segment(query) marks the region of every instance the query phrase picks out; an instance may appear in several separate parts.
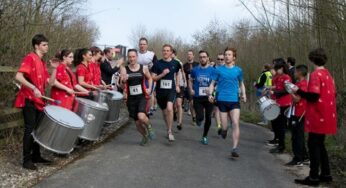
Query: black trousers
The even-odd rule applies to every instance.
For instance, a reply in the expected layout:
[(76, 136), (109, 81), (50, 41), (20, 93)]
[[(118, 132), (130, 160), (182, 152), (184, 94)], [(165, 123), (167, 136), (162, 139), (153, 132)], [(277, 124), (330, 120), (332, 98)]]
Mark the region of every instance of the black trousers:
[(214, 106), (213, 104), (209, 102), (208, 97), (194, 97), (193, 100), (193, 104), (196, 114), (196, 121), (201, 122), (205, 119), (204, 128), (203, 137), (206, 137), (208, 134), (211, 124), (211, 117)]
[(40, 153), (40, 147), (34, 140), (31, 134), (36, 126), (38, 125), (38, 123), (43, 116), (43, 112), (36, 109), (35, 105), (30, 100), (26, 100), (25, 103), (25, 107), (22, 108), (23, 115), (24, 119), (24, 126), (23, 147), (23, 163), (31, 161), (34, 158), (38, 158), (41, 156)]
[(291, 132), (291, 137), (293, 154), (294, 154), (293, 160), (301, 162), (302, 161), (307, 158), (308, 158), (307, 152), (305, 144), (304, 125), (304, 118), (302, 118), (299, 122), (300, 117), (294, 116), (292, 116), (289, 121), (289, 125)]
[[(326, 150), (324, 142), (325, 140), (325, 135), (323, 134), (309, 133), (308, 142), (308, 146), (310, 158), (310, 177), (314, 179), (318, 179), (319, 175), (323, 176), (327, 176), (331, 175), (330, 170), (328, 154)], [(319, 169), (321, 169), (321, 173), (319, 174)]]
[(285, 107), (280, 107), (280, 113), (278, 117), (276, 119), (272, 120), (272, 127), (275, 137), (275, 139), (278, 139), (279, 148), (281, 149), (285, 149), (285, 132), (287, 125), (288, 121), (286, 116), (284, 114), (285, 110), (289, 107), (287, 106)]

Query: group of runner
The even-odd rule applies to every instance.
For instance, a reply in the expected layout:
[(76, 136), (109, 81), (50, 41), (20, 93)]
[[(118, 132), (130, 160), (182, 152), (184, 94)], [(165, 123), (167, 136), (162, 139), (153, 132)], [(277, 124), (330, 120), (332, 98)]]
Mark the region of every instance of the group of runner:
[(162, 111), (167, 133), (167, 138), (170, 143), (176, 140), (173, 134), (173, 123), (175, 118), (177, 121), (177, 128), (180, 132), (183, 128), (182, 120), (184, 99), (188, 101), (192, 118), (192, 124), (201, 127), (204, 121), (204, 129), (201, 140), (201, 144), (208, 145), (208, 134), (212, 121), (213, 113), (216, 118), (218, 133), (222, 138), (226, 139), (230, 119), (232, 126), (233, 147), (231, 153), (231, 157), (239, 157), (238, 149), (239, 135), (240, 101), (246, 102), (246, 98), (245, 87), (243, 81), (243, 73), (240, 67), (236, 66), (236, 62), (237, 52), (235, 48), (226, 48), (224, 52), (218, 55), (218, 61), (216, 65), (211, 65), (209, 59), (209, 53), (203, 50), (199, 51), (199, 63), (194, 61), (194, 53), (191, 49), (187, 53), (187, 61), (184, 65), (178, 58), (175, 50), (172, 45), (168, 44), (163, 45), (162, 50), (162, 59), (158, 60), (154, 52), (148, 51), (148, 40), (142, 37), (139, 41), (139, 51), (132, 49), (128, 50), (128, 65), (121, 68), (120, 74), (120, 78), (124, 91), (124, 95), (130, 116), (135, 120), (137, 128), (142, 137), (141, 145), (146, 145), (151, 140), (155, 138), (155, 134), (151, 124), (148, 118), (156, 109), (156, 103)]

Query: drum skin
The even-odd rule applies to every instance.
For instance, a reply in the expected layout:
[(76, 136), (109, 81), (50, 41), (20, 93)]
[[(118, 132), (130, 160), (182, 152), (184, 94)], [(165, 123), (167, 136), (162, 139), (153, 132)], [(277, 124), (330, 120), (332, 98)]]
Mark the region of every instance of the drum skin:
[(79, 137), (86, 140), (95, 141), (99, 139), (103, 126), (106, 117), (108, 112), (108, 107), (106, 106), (90, 100), (81, 98), (75, 98), (78, 102), (78, 108), (76, 113), (83, 119), (85, 123), (85, 127)]
[(261, 114), (268, 120), (273, 120), (277, 118), (279, 116), (280, 112), (280, 108), (275, 101), (266, 97), (262, 97), (256, 102), (258, 103)]
[(38, 125), (32, 133), (34, 140), (46, 149), (59, 154), (67, 154), (73, 151), (73, 148), (78, 137), (83, 130), (84, 126), (84, 122), (78, 115), (73, 112), (66, 109), (58, 106), (49, 105), (44, 108), (44, 115)]

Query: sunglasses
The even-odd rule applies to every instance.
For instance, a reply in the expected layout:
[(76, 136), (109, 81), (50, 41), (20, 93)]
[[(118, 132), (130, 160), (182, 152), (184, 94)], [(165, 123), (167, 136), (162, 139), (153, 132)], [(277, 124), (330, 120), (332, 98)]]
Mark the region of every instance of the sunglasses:
[(219, 59), (216, 60), (223, 61), (224, 59), (217, 58)]

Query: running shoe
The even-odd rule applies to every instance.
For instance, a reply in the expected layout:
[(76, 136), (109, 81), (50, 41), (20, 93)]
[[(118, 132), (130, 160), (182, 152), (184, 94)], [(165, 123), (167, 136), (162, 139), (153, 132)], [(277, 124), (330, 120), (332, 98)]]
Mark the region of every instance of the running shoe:
[(268, 141), (266, 145), (271, 146), (273, 147), (278, 146), (278, 140), (277, 139), (273, 139), (273, 140)]
[(227, 135), (227, 130), (221, 130), (221, 137), (224, 139), (226, 139)]
[(149, 142), (149, 140), (147, 136), (143, 136), (142, 141), (141, 139), (140, 145), (143, 146), (147, 145)]
[(291, 160), (291, 161), (285, 164), (285, 166), (295, 166), (300, 167), (304, 166), (303, 161), (301, 161)]
[(182, 129), (182, 124), (178, 124), (177, 127), (177, 128), (180, 132)]
[(152, 127), (150, 125), (148, 128), (148, 136), (150, 140), (152, 140), (156, 138), (155, 132), (154, 131)]
[(234, 158), (238, 158), (239, 156), (237, 148), (233, 148), (235, 149), (232, 149), (231, 156)]
[(202, 144), (204, 145), (208, 145), (208, 138), (207, 137), (203, 137), (201, 141)]
[(174, 142), (175, 140), (174, 135), (172, 133), (168, 133), (168, 138), (169, 142)]
[(187, 114), (189, 115), (187, 116), (191, 116), (191, 111), (189, 110)]
[(217, 131), (218, 135), (221, 135), (222, 128), (220, 124), (218, 125), (217, 126)]

